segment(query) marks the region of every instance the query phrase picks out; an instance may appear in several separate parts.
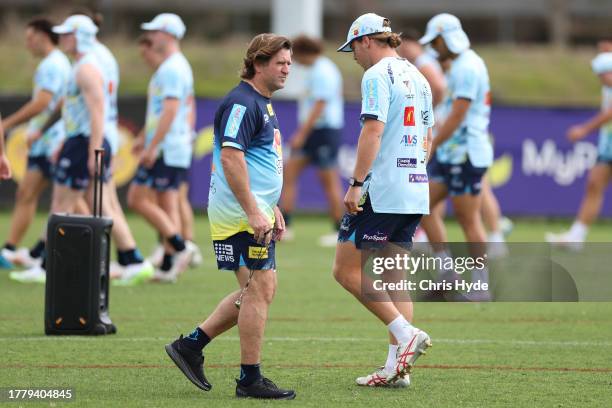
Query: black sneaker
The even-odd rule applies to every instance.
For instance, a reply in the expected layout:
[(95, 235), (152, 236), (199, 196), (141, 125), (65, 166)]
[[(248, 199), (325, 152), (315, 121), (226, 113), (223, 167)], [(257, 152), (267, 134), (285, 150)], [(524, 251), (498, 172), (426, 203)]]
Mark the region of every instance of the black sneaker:
[(270, 399), (291, 400), (296, 397), (295, 391), (279, 389), (272, 381), (264, 377), (260, 377), (259, 379), (249, 386), (243, 386), (236, 380), (237, 384), (236, 389), (236, 396), (239, 398), (249, 398)]
[(172, 343), (165, 346), (165, 349), (167, 353), (177, 366), (190, 381), (199, 388), (205, 391), (209, 391), (212, 387), (212, 386), (205, 377), (203, 369), (204, 359), (203, 353), (194, 351), (182, 345), (181, 341), (184, 335), (180, 335), (180, 337)]

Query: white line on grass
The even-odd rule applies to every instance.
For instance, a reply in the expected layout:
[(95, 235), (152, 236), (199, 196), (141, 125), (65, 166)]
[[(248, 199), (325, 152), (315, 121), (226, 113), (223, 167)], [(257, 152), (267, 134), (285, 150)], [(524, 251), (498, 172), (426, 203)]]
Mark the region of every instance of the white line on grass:
[[(522, 346), (545, 347), (557, 346), (578, 347), (612, 347), (612, 342), (602, 341), (569, 341), (527, 340), (505, 340), (483, 339), (455, 339), (435, 338), (431, 339), (435, 343), (458, 344), (467, 345), (471, 344), (484, 345), (499, 345)], [(59, 341), (64, 341), (68, 342), (75, 341), (90, 341), (96, 339), (102, 339), (114, 342), (168, 342), (173, 339), (170, 337), (124, 337), (118, 336), (100, 337), (78, 336), (37, 336), (33, 337), (0, 337), (0, 342)], [(273, 337), (265, 337), (265, 342), (346, 342), (385, 343), (384, 335), (379, 338), (335, 337)], [(237, 341), (240, 339), (236, 336), (221, 336), (214, 341)]]

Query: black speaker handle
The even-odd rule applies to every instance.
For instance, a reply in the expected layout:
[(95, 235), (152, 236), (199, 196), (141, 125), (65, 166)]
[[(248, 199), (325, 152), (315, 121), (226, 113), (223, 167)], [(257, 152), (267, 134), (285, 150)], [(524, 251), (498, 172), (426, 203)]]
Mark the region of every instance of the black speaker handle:
[(102, 217), (103, 188), (103, 184), (102, 182), (104, 169), (103, 165), (105, 152), (103, 148), (97, 148), (95, 151), (95, 163), (94, 186), (94, 198), (93, 209), (94, 217)]

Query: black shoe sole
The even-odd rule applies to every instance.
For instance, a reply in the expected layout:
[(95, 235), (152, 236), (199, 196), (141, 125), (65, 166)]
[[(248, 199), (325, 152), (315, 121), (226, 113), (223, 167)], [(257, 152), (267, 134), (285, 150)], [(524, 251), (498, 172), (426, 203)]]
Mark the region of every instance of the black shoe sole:
[(249, 399), (247, 398), (262, 400), (292, 400), (296, 398), (296, 393), (291, 394), (287, 396), (279, 397), (264, 397), (252, 396), (244, 394), (240, 394), (236, 391), (236, 397), (242, 399)]
[(197, 387), (205, 391), (209, 391), (213, 386), (209, 384), (204, 384), (199, 381), (191, 372), (188, 366), (178, 352), (175, 351), (171, 344), (165, 345), (165, 349), (168, 355), (185, 376)]
[(256, 397), (245, 395), (240, 395), (236, 394), (236, 397), (240, 399), (247, 399), (252, 398), (250, 399), (267, 400), (292, 400), (296, 398), (296, 394), (295, 393), (285, 397), (278, 397), (276, 398), (272, 397), (268, 398), (260, 397)]

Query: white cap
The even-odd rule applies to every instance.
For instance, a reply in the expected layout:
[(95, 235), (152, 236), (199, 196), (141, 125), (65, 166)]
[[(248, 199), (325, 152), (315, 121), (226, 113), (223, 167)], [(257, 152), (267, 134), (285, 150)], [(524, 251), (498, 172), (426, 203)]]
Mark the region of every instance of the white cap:
[(372, 13), (367, 13), (357, 18), (352, 24), (347, 35), (347, 41), (342, 46), (337, 49), (338, 52), (352, 52), (351, 42), (356, 39), (368, 35), (385, 32), (391, 32), (391, 28), (383, 25), (387, 19), (376, 14)]
[(470, 42), (468, 37), (464, 31), (458, 18), (453, 15), (447, 13), (443, 13), (435, 16), (428, 22), (425, 34), (419, 41), (423, 45), (428, 44), (433, 41), (436, 37), (441, 36), (445, 42), (449, 50), (454, 54), (458, 54), (470, 48)]
[(94, 22), (88, 17), (84, 15), (72, 15), (65, 20), (61, 25), (54, 26), (52, 29), (53, 32), (57, 34), (65, 34), (74, 33), (93, 34), (95, 35), (98, 31), (98, 29)]
[(73, 15), (69, 17), (60, 25), (53, 27), (52, 31), (57, 34), (69, 34), (74, 33), (76, 38), (76, 47), (78, 52), (85, 53), (91, 50), (96, 41), (96, 35), (98, 29), (92, 19), (84, 15)]
[(171, 13), (163, 13), (156, 16), (152, 21), (141, 24), (141, 29), (149, 31), (162, 31), (170, 34), (179, 40), (182, 39), (186, 31), (186, 27), (182, 20), (178, 15)]
[(592, 60), (591, 65), (594, 72), (598, 75), (606, 73), (612, 71), (612, 52), (604, 52), (599, 54)]

